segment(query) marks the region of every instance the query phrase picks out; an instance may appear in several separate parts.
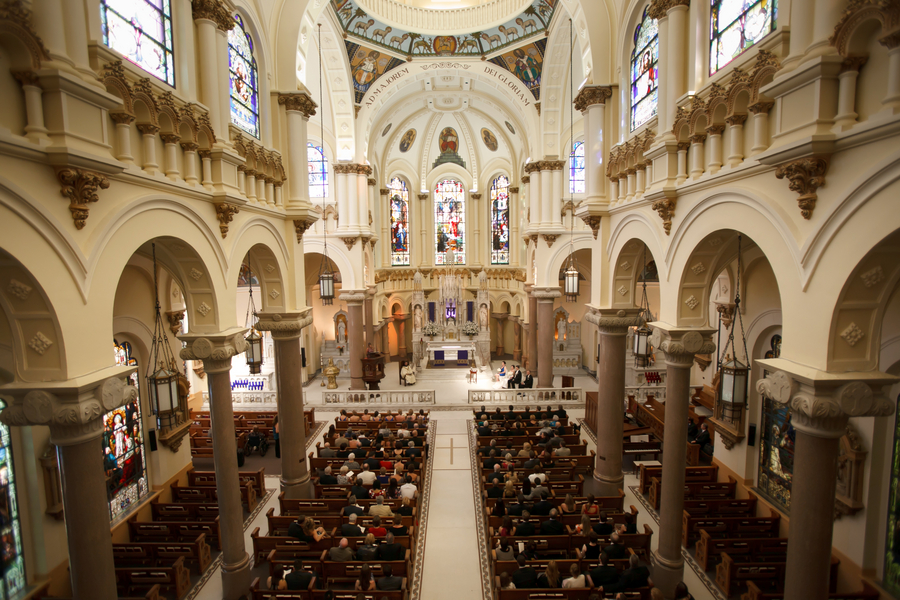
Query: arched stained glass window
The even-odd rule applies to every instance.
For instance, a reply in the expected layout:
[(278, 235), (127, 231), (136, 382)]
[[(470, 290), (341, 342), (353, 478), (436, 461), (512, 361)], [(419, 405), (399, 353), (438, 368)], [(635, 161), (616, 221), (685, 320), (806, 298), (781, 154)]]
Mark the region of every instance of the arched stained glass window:
[(710, 74), (712, 75), (777, 28), (777, 0), (712, 0), (710, 16)]
[(311, 143), (308, 143), (309, 190), (310, 197), (319, 198), (323, 198), (328, 196), (328, 176), (327, 159), (322, 148)]
[(172, 21), (170, 0), (100, 0), (103, 43), (121, 54), (128, 60), (169, 85), (174, 86), (174, 71)]
[(576, 142), (570, 155), (570, 193), (585, 193), (585, 150), (583, 142)]
[(509, 265), (509, 237), (509, 179), (505, 176), (501, 175), (494, 180), (490, 191), (491, 203), (491, 227), (492, 233), (491, 264), (498, 265)]
[(657, 21), (648, 15), (649, 6), (644, 9), (641, 22), (636, 28), (634, 34), (634, 46), (631, 58), (631, 131), (635, 130), (657, 114), (658, 92), (658, 61), (659, 49), (658, 26)]
[(228, 34), (230, 83), (230, 98), (231, 122), (237, 127), (256, 138), (260, 138), (259, 115), (258, 74), (256, 62), (253, 53), (253, 43), (249, 33), (245, 30), (241, 15), (235, 15), (236, 26), (230, 30)]
[(409, 192), (405, 182), (396, 176), (390, 182), (389, 188), (390, 192), (391, 245), (391, 266), (410, 266), (409, 229)]
[[(0, 423), (0, 504), (0, 516), (0, 537), (3, 549), (0, 559), (2, 563), (2, 578), (0, 578), (0, 598), (4, 599), (15, 597), (26, 585), (21, 526), (19, 517), (10, 432), (8, 425)], [(0, 410), (6, 409), (6, 403), (0, 399)]]
[(465, 192), (462, 184), (454, 180), (442, 180), (435, 186), (435, 224), (436, 246), (435, 265), (442, 265), (447, 264), (448, 260), (446, 253), (451, 250), (454, 254), (456, 264), (465, 264)]
[[(149, 493), (143, 449), (142, 424), (140, 402), (139, 398), (107, 413), (104, 417), (104, 431), (102, 439), (103, 466), (107, 477), (107, 487), (111, 521), (116, 519), (137, 504), (140, 499)], [(137, 360), (131, 356), (131, 345), (127, 342), (119, 343), (114, 340), (116, 365), (138, 365)], [(128, 383), (138, 388), (138, 377), (136, 372), (129, 376)]]

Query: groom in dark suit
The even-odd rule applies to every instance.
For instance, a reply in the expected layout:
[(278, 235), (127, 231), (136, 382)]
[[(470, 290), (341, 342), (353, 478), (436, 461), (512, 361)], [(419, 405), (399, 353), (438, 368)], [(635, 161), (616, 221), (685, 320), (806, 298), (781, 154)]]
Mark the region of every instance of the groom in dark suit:
[(530, 370), (526, 370), (525, 378), (519, 388), (533, 388), (533, 377), (531, 374)]
[(522, 379), (522, 374), (519, 368), (516, 364), (513, 377), (509, 380), (508, 388), (515, 389), (521, 387)]

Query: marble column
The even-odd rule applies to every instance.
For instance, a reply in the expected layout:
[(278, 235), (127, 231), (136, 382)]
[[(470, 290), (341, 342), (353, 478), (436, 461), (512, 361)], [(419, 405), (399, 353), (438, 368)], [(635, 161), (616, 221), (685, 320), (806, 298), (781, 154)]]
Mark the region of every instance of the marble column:
[(109, 532), (109, 511), (105, 477), (100, 454), (104, 414), (138, 398), (137, 389), (125, 383), (125, 379), (136, 367), (111, 367), (73, 380), (38, 383), (13, 383), (0, 387), (0, 394), (14, 399), (0, 415), (0, 421), (9, 426), (50, 426), (50, 443), (57, 445), (69, 556), (69, 574), (74, 597), (107, 600), (117, 600), (117, 594), (112, 542)]
[(219, 76), (217, 50), (217, 21), (219, 17), (216, 2), (196, 2), (191, 5), (196, 28), (197, 49), (199, 56), (199, 66), (198, 73), (200, 81), (200, 100), (209, 110), (209, 118), (219, 135), (227, 135), (227, 130), (219, 130), (221, 122), (220, 116), (221, 110), (218, 77)]
[(177, 153), (178, 145), (181, 139), (179, 135), (170, 133), (165, 133), (160, 135), (164, 145), (165, 174), (167, 178), (173, 181), (177, 181), (180, 176), (180, 172), (178, 168)]
[(851, 417), (886, 416), (893, 414), (895, 407), (887, 395), (899, 378), (875, 371), (863, 372), (823, 372), (779, 358), (756, 361), (772, 374), (756, 383), (760, 395), (791, 407), (792, 425), (796, 431), (791, 498), (791, 517), (787, 555), (784, 598), (828, 598), (836, 483), (838, 468), (839, 442)]
[(527, 368), (531, 370), (533, 375), (537, 375), (537, 370), (539, 365), (537, 345), (537, 299), (533, 293), (533, 289), (526, 290), (528, 297), (529, 307), (528, 311), (529, 315), (529, 322), (527, 330), (526, 350), (527, 354)]
[(395, 325), (398, 343), (398, 355), (402, 361), (407, 358), (407, 352), (405, 334), (405, 315), (399, 314), (394, 316), (394, 323)]
[(519, 320), (513, 321), (514, 333), (513, 361), (521, 361), (522, 357), (521, 342), (521, 325)]
[(351, 221), (350, 214), (351, 210), (350, 208), (348, 188), (348, 174), (351, 170), (355, 174), (355, 165), (340, 164), (335, 163), (333, 168), (335, 183), (335, 194), (338, 216), (338, 230), (347, 229)]
[(623, 448), (625, 377), (626, 339), (629, 328), (642, 325), (638, 309), (592, 312), (585, 315), (585, 320), (597, 326), (599, 331), (598, 396), (596, 422), (592, 424), (597, 436), (597, 451), (593, 477), (600, 485), (602, 495), (616, 495), (624, 485), (624, 477), (622, 469)]
[(369, 201), (368, 178), (372, 173), (372, 167), (365, 164), (357, 164), (357, 175), (355, 180), (357, 217), (360, 228), (364, 230), (369, 230)]
[(726, 118), (729, 134), (729, 153), (727, 159), (728, 167), (735, 167), (741, 164), (743, 160), (743, 125), (747, 118), (747, 114), (736, 114)]
[(308, 153), (308, 120), (316, 114), (317, 105), (307, 92), (292, 92), (278, 95), (278, 103), (285, 107), (287, 134), (287, 163), (287, 173), (289, 184), (290, 197), (287, 203), (287, 207), (294, 207), (309, 202)]
[(550, 177), (551, 183), (551, 192), (550, 219), (549, 223), (555, 226), (562, 226), (562, 221), (561, 211), (562, 207), (563, 187), (563, 171), (567, 163), (564, 161), (550, 161), (551, 169)]
[(711, 174), (718, 172), (722, 166), (722, 134), (725, 128), (725, 124), (718, 124), (707, 127), (706, 131), (708, 136), (709, 150), (709, 160), (706, 166), (706, 170)]
[(374, 350), (375, 346), (374, 321), (373, 306), (373, 298), (375, 294), (376, 287), (367, 288), (366, 297), (364, 303), (365, 340), (367, 347), (370, 343)]
[(667, 96), (664, 100), (666, 113), (665, 120), (667, 128), (674, 124), (677, 105), (677, 100), (688, 91), (687, 79), (688, 29), (688, 0), (673, 0), (669, 2), (659, 2), (666, 9), (668, 41), (666, 61), (667, 67), (666, 88)]
[(768, 118), (768, 112), (773, 106), (773, 102), (767, 102), (761, 101), (747, 107), (753, 115), (752, 119), (753, 127), (753, 143), (750, 154), (751, 157), (764, 151), (768, 148), (769, 144), (768, 137), (769, 133)]
[(366, 296), (365, 290), (355, 291), (347, 290), (340, 295), (340, 300), (347, 303), (348, 321), (348, 333), (347, 333), (349, 348), (350, 375), (351, 381), (350, 390), (365, 390), (366, 386), (362, 379), (363, 373), (363, 367), (361, 361), (365, 354), (363, 315), (363, 306)]
[(281, 485), (286, 498), (312, 498), (314, 493), (310, 478), (306, 454), (306, 442), (302, 372), (302, 357), (300, 339), (303, 328), (313, 323), (311, 308), (304, 311), (293, 313), (259, 313), (258, 330), (271, 332), (274, 344), (275, 372), (277, 381), (280, 448), (282, 469)]
[(574, 100), (575, 109), (581, 112), (584, 119), (585, 141), (585, 189), (587, 202), (597, 202), (603, 199), (605, 192), (605, 162), (603, 153), (604, 147), (605, 102), (612, 97), (612, 86), (585, 86), (577, 94)]
[(504, 354), (504, 347), (503, 340), (504, 334), (503, 329), (503, 325), (505, 321), (505, 316), (499, 316), (495, 318), (495, 320), (497, 333), (496, 338), (495, 349), (495, 353), (498, 358), (502, 358)]
[(125, 112), (111, 112), (110, 116), (116, 124), (116, 139), (117, 143), (116, 152), (116, 159), (129, 165), (134, 165), (134, 158), (131, 153), (131, 132), (130, 128), (136, 117)]
[(199, 148), (199, 144), (192, 142), (182, 142), (181, 145), (183, 152), (185, 173), (184, 177), (185, 181), (188, 185), (196, 185), (200, 182), (197, 176), (197, 152)]
[(690, 137), (691, 144), (690, 149), (690, 175), (692, 179), (696, 179), (703, 175), (705, 169), (704, 160), (704, 143), (706, 139), (706, 134), (695, 134)]
[(558, 287), (539, 288), (535, 287), (533, 293), (537, 300), (537, 318), (539, 332), (537, 344), (538, 362), (538, 388), (553, 388), (553, 349), (554, 335), (553, 310), (554, 300), (562, 295)]
[(230, 374), (232, 357), (245, 351), (247, 345), (244, 339), (247, 330), (243, 328), (234, 328), (225, 332), (212, 334), (202, 334), (191, 333), (178, 336), (187, 345), (179, 352), (182, 360), (202, 360), (208, 383), (213, 441), (220, 537), (223, 559), (221, 573), (224, 600), (235, 600), (248, 593), (251, 580), (250, 559), (245, 546), (242, 508), (238, 473), (236, 435), (234, 424)]
[(654, 571), (653, 580), (667, 598), (674, 597), (675, 586), (683, 580), (684, 564), (682, 553), (682, 525), (686, 460), (687, 430), (686, 426), (690, 393), (690, 374), (695, 354), (710, 354), (715, 351), (715, 345), (711, 340), (716, 331), (708, 328), (680, 328), (657, 322), (650, 325), (655, 329), (652, 339), (653, 346), (660, 349), (665, 353), (667, 377), (663, 450), (663, 466), (658, 549), (653, 553)]
[(149, 123), (140, 123), (136, 126), (142, 135), (143, 145), (143, 160), (142, 167), (144, 171), (151, 175), (155, 175), (158, 171), (159, 166), (157, 162), (156, 151), (156, 137), (160, 130), (159, 126)]

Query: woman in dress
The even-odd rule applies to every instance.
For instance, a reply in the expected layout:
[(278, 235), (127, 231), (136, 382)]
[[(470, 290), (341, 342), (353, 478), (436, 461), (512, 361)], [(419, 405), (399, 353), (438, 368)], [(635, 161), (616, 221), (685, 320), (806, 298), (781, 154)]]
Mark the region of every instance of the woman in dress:
[(551, 560), (544, 572), (538, 576), (538, 586), (544, 588), (548, 588), (552, 589), (559, 588), (560, 582), (560, 575), (557, 564), (555, 560)]
[(376, 589), (376, 583), (369, 567), (368, 564), (364, 564), (360, 570), (360, 577), (355, 583), (355, 591), (371, 591)]
[(570, 570), (570, 578), (567, 578), (563, 583), (562, 588), (582, 588), (586, 587), (585, 582), (585, 575), (579, 571), (580, 569), (577, 563), (572, 563)]
[(498, 371), (498, 381), (501, 385), (501, 387), (505, 387), (506, 383), (507, 372), (506, 365), (505, 361), (502, 361), (500, 367)]

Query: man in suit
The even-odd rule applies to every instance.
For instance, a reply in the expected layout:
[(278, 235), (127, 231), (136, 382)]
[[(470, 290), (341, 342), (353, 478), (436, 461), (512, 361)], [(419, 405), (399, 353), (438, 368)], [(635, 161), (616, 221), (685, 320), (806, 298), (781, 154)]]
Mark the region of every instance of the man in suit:
[(557, 520), (558, 514), (558, 510), (554, 508), (550, 510), (549, 519), (541, 523), (540, 530), (541, 535), (561, 535), (565, 534), (565, 526)]
[(352, 514), (360, 515), (364, 515), (364, 510), (358, 503), (356, 495), (352, 495), (348, 500), (348, 505), (342, 508), (342, 516), (348, 516)]
[(648, 585), (649, 575), (649, 569), (641, 564), (637, 555), (631, 555), (629, 561), (629, 568), (622, 572), (617, 582), (609, 585), (603, 586), (598, 588), (601, 593), (608, 594), (613, 594), (634, 588), (641, 587)]
[(386, 563), (383, 567), (384, 576), (376, 580), (376, 586), (377, 590), (387, 591), (392, 590), (400, 590), (402, 585), (402, 578), (397, 576), (393, 576), (392, 571), (392, 566)]
[(592, 530), (599, 536), (606, 536), (612, 534), (614, 530), (614, 526), (612, 520), (608, 518), (607, 513), (601, 513), (599, 522), (592, 527)]
[(700, 432), (697, 437), (690, 443), (700, 445), (702, 449), (702, 447), (710, 443), (711, 439), (708, 430), (708, 425), (704, 422), (700, 427)]
[(525, 557), (522, 553), (517, 556), (518, 568), (512, 575), (512, 579), (516, 589), (525, 589), (537, 587), (537, 574), (534, 568), (527, 566), (527, 562)]
[(504, 482), (504, 474), (501, 470), (501, 465), (498, 463), (494, 465), (494, 471), (490, 475), (485, 478), (488, 483), (494, 481)]
[(523, 510), (522, 517), (516, 525), (515, 529), (517, 537), (527, 537), (535, 535), (535, 527), (533, 523), (529, 522), (530, 514), (527, 510)]
[(332, 475), (332, 469), (330, 465), (325, 467), (323, 474), (319, 478), (319, 483), (322, 485), (337, 485), (337, 478)]
[(361, 537), (365, 535), (365, 530), (361, 527), (357, 525), (358, 516), (355, 514), (351, 514), (348, 519), (349, 522), (341, 525), (341, 535), (347, 537)]
[(523, 495), (520, 491), (517, 496), (516, 502), (509, 505), (507, 509), (507, 514), (511, 516), (521, 516), (524, 511), (528, 510), (528, 505), (526, 505), (525, 500)]
[(696, 438), (699, 433), (697, 426), (694, 421), (690, 416), (688, 419), (688, 425), (687, 429), (688, 437), (688, 441), (692, 441)]
[(542, 500), (549, 496), (549, 491), (546, 487), (542, 485), (543, 480), (542, 476), (532, 477), (531, 479), (533, 483), (532, 494), (533, 499), (537, 498)]
[(627, 549), (621, 541), (617, 533), (613, 533), (610, 537), (611, 545), (608, 546), (603, 550), (611, 560), (623, 559), (628, 557), (628, 553)]
[(376, 496), (376, 503), (369, 507), (369, 515), (372, 516), (388, 517), (393, 516), (393, 513), (390, 506), (384, 504), (384, 496)]
[(368, 489), (364, 487), (362, 481), (354, 477), (349, 493), (349, 494), (357, 497), (358, 498), (369, 498), (369, 494)]
[(394, 534), (391, 532), (387, 532), (384, 543), (380, 544), (378, 548), (378, 558), (383, 561), (389, 561), (404, 560), (406, 552), (406, 548), (400, 544), (394, 541)]
[(567, 457), (571, 455), (571, 450), (566, 445), (564, 440), (561, 437), (560, 440), (559, 447), (554, 451), (557, 457)]
[(304, 570), (302, 560), (298, 558), (293, 562), (293, 570), (284, 577), (288, 590), (307, 590), (312, 582), (315, 578), (313, 574)]
[(491, 430), (483, 421), (479, 421), (477, 428), (477, 434), (480, 436), (487, 436), (491, 435)]
[(550, 515), (553, 509), (554, 509), (554, 505), (549, 501), (547, 499), (546, 495), (542, 494), (540, 496), (536, 496), (540, 499), (532, 506), (531, 514), (543, 516)]
[(519, 388), (522, 381), (522, 374), (519, 368), (516, 364), (514, 374), (510, 382), (509, 388)]
[(319, 450), (319, 457), (326, 458), (332, 458), (336, 456), (335, 450), (331, 447), (329, 442), (325, 442), (324, 447)]
[(614, 566), (609, 564), (609, 557), (605, 552), (601, 552), (600, 559), (600, 565), (588, 572), (588, 585), (591, 587), (599, 587), (616, 583), (619, 578), (618, 569)]
[(493, 469), (495, 465), (502, 463), (497, 457), (497, 453), (496, 449), (491, 449), (489, 457), (483, 463), (483, 469)]
[(487, 497), (490, 499), (497, 499), (502, 498), (503, 493), (503, 489), (499, 487), (497, 480), (494, 480), (491, 486), (487, 491)]
[(526, 469), (532, 469), (537, 467), (540, 465), (540, 461), (537, 457), (534, 451), (531, 451), (529, 460), (525, 461), (523, 467)]
[(519, 388), (533, 388), (533, 377), (530, 370), (526, 370), (525, 376)]
[(297, 539), (305, 539), (306, 537), (302, 527), (302, 523), (306, 518), (303, 516), (299, 516), (295, 521), (291, 522), (288, 528), (287, 533), (288, 536), (293, 537)]
[(354, 557), (354, 553), (349, 547), (349, 542), (346, 538), (342, 538), (338, 546), (332, 547), (329, 551), (329, 559), (336, 562), (343, 562), (352, 561)]

